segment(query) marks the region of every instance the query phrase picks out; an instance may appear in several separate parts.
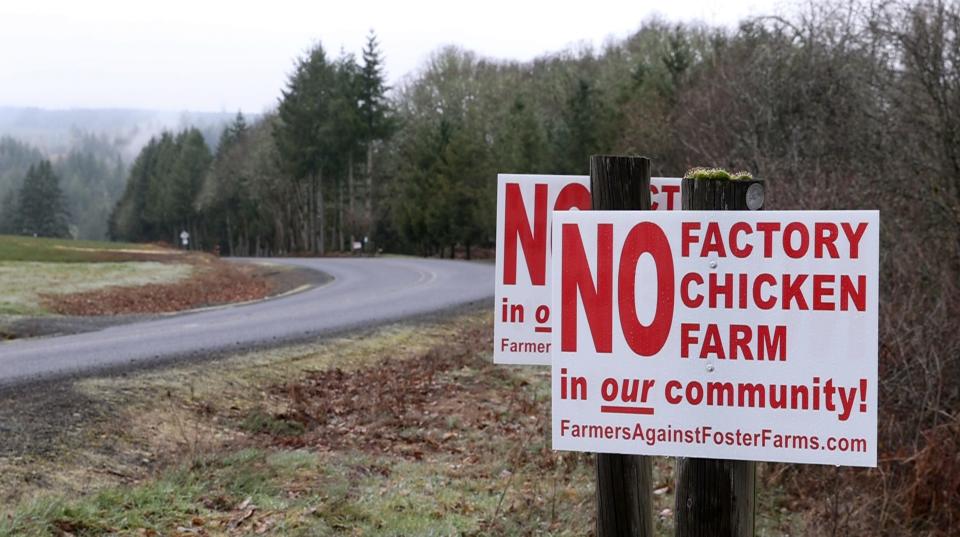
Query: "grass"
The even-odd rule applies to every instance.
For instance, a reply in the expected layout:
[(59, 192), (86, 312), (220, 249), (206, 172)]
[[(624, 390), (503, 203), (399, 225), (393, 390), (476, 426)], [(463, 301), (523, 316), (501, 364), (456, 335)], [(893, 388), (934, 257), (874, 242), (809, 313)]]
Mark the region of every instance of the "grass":
[[(106, 488), (77, 503), (55, 498), (47, 498), (34, 501), (0, 523), (0, 535), (47, 536), (62, 531), (80, 535), (124, 534), (135, 535), (150, 534), (165, 535), (177, 527), (229, 526), (234, 519), (238, 520), (252, 507), (263, 522), (265, 513), (292, 511), (320, 498), (316, 495), (305, 495), (299, 498), (279, 498), (281, 484), (296, 480), (301, 474), (316, 471), (319, 463), (315, 454), (291, 452), (271, 455), (261, 450), (247, 449), (223, 457), (198, 460), (194, 464), (170, 470), (140, 486)], [(270, 518), (274, 530), (288, 528), (283, 516)], [(246, 507), (236, 510), (246, 501)]]
[(114, 242), (92, 241), (81, 241), (65, 239), (55, 239), (0, 235), (0, 260), (5, 261), (71, 262), (91, 262), (102, 261), (108, 258), (104, 253), (114, 253), (126, 251), (154, 254), (162, 254), (165, 250), (157, 246), (150, 245)]
[(304, 433), (304, 426), (299, 422), (292, 420), (279, 418), (260, 409), (256, 409), (248, 414), (241, 424), (241, 429), (252, 433), (265, 434), (273, 436), (296, 436)]
[(162, 263), (153, 261), (137, 262), (104, 262), (96, 263), (72, 262), (0, 261), (0, 315), (44, 315), (48, 313), (43, 305), (42, 294), (65, 294), (99, 289), (115, 286), (134, 286), (155, 283), (172, 283), (189, 277), (193, 272), (193, 266), (181, 263)]
[[(549, 373), (545, 368), (492, 366), (489, 353), (490, 313), (465, 313), (440, 322), (395, 325), (315, 343), (233, 356), (214, 362), (188, 364), (134, 375), (81, 380), (72, 385), (73, 392), (100, 419), (74, 417), (70, 432), (50, 440), (41, 452), (0, 455), (0, 490), (6, 491), (6, 507), (0, 514), (0, 536), (99, 535), (427, 535), (586, 535), (593, 527), (593, 467), (590, 455), (550, 450)], [(783, 511), (776, 487), (762, 487), (757, 535), (800, 534), (794, 515)], [(654, 462), (658, 535), (672, 535), (672, 459), (658, 458)], [(423, 398), (398, 401), (387, 385), (367, 382), (377, 371), (409, 371), (420, 378)], [(40, 397), (15, 413), (31, 423), (44, 420), (36, 412), (62, 413), (59, 407)], [(366, 415), (348, 405), (354, 388), (375, 402)], [(388, 417), (402, 406), (416, 419), (398, 426)], [(333, 374), (337, 394), (316, 381)], [(314, 411), (328, 402), (334, 405), (327, 417)], [(399, 376), (402, 384), (416, 380)]]
[(18, 316), (22, 315), (37, 316), (50, 313), (44, 308), (41, 294), (64, 294), (94, 290), (115, 286), (134, 286), (155, 283), (172, 283), (189, 277), (193, 270), (189, 264), (165, 262), (167, 257), (179, 255), (180, 251), (164, 249), (154, 245), (9, 236), (0, 236), (0, 315)]

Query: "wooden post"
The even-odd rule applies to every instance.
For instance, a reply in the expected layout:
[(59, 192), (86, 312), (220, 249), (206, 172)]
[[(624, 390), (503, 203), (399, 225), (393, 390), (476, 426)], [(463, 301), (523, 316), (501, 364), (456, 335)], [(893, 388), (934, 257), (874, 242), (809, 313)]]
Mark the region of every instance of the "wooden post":
[[(652, 465), (649, 457), (641, 456), (597, 453), (596, 461), (597, 537), (649, 537), (653, 536), (652, 477)], [(593, 210), (649, 210), (651, 205), (650, 188), (650, 160), (643, 157), (592, 155), (590, 159), (590, 170), (592, 205)]]
[[(675, 500), (676, 537), (745, 537), (754, 535), (755, 489), (755, 461), (745, 461), (690, 458), (678, 458), (676, 464), (677, 483)], [(683, 179), (681, 185), (682, 209), (687, 210), (761, 210), (764, 203), (764, 182), (759, 180)]]

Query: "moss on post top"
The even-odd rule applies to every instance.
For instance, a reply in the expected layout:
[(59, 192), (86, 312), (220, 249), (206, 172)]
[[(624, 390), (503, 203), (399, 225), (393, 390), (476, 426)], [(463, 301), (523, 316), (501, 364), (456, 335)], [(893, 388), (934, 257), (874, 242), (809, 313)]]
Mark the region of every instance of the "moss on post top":
[(687, 171), (683, 177), (684, 179), (707, 180), (750, 180), (754, 178), (751, 173), (744, 171), (739, 171), (732, 174), (726, 170), (721, 168), (694, 167)]

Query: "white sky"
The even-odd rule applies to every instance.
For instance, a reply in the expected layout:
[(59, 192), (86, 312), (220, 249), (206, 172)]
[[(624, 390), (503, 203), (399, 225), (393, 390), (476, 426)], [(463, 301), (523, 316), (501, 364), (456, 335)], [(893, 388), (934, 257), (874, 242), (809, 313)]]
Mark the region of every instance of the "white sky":
[(175, 110), (260, 112), (274, 104), (295, 59), (318, 39), (333, 56), (342, 48), (358, 56), (369, 28), (377, 32), (385, 56), (388, 78), (394, 82), (417, 68), (432, 51), (445, 44), (456, 44), (489, 57), (525, 60), (583, 41), (599, 47), (608, 37), (625, 37), (655, 12), (669, 20), (696, 20), (731, 26), (745, 16), (773, 12), (782, 0), (636, 0), (630, 1), (582, 0), (578, 2), (505, 0), (439, 1), (401, 0), (290, 0), (258, 1), (166, 0), (158, 3), (135, 0), (0, 0), (0, 106), (35, 106), (45, 108), (143, 108)]

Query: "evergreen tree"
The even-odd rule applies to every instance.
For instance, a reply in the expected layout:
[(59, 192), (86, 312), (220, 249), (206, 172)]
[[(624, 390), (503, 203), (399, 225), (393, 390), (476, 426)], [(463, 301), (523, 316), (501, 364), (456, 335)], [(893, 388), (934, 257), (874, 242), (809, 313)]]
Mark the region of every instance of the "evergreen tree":
[(546, 142), (542, 127), (535, 114), (533, 108), (523, 96), (517, 95), (499, 129), (495, 151), (497, 155), (497, 161), (504, 170), (508, 169), (518, 173), (537, 173), (549, 168), (546, 159)]
[(248, 133), (248, 125), (242, 113), (238, 111), (234, 121), (223, 129), (218, 146), (211, 165), (204, 178), (200, 192), (194, 205), (197, 212), (203, 215), (211, 244), (219, 245), (222, 251), (230, 255), (236, 255), (240, 249), (239, 245), (247, 219), (256, 219), (256, 214), (251, 215), (244, 209), (248, 207), (249, 191), (244, 186), (244, 160), (246, 156), (239, 150), (246, 145)]
[(246, 134), (248, 127), (246, 119), (239, 109), (233, 121), (233, 122), (223, 128), (217, 147), (216, 158), (219, 158)]
[[(334, 158), (333, 165), (336, 169), (337, 187), (337, 226), (338, 243), (342, 249), (346, 238), (352, 242), (359, 231), (358, 227), (359, 215), (354, 204), (356, 195), (355, 174), (357, 155), (362, 147), (361, 142), (364, 127), (361, 115), (360, 69), (353, 55), (343, 52), (335, 65), (335, 73), (330, 112), (330, 121), (337, 127), (336, 136), (332, 141), (334, 145)], [(346, 194), (346, 205), (342, 200)]]
[(168, 185), (167, 213), (163, 223), (175, 241), (181, 231), (188, 230), (194, 239), (191, 243), (196, 244), (201, 240), (197, 227), (197, 215), (194, 209), (194, 203), (201, 189), (203, 180), (212, 160), (212, 156), (201, 132), (196, 129), (190, 129), (179, 134), (176, 139), (176, 156), (170, 168), (170, 175), (163, 179)]
[(585, 78), (578, 78), (567, 102), (563, 117), (564, 122), (557, 149), (559, 151), (557, 161), (565, 164), (562, 172), (583, 174), (588, 172), (589, 156), (602, 149), (600, 130), (604, 120), (598, 94), (593, 82)]
[(386, 94), (389, 88), (386, 84), (383, 69), (383, 60), (375, 34), (371, 29), (362, 53), (363, 62), (359, 75), (359, 110), (362, 123), (362, 142), (364, 146), (366, 162), (365, 171), (366, 184), (365, 203), (365, 218), (367, 226), (367, 235), (372, 235), (374, 186), (374, 149), (377, 142), (387, 139), (396, 128), (390, 114), (390, 109)]
[(0, 234), (16, 234), (19, 228), (18, 217), (18, 202), (15, 189), (6, 193), (3, 198), (2, 204), (0, 204)]
[(43, 237), (68, 237), (67, 213), (59, 183), (59, 177), (54, 173), (49, 161), (43, 161), (29, 168), (18, 195), (19, 203), (17, 214), (17, 224), (19, 234)]
[(330, 120), (330, 113), (334, 71), (321, 44), (318, 44), (299, 60), (283, 91), (274, 132), (276, 146), (288, 172), (299, 182), (296, 201), (301, 219), (297, 227), (301, 235), (300, 247), (311, 252), (325, 253), (324, 172), (329, 171), (334, 157), (336, 126)]
[(196, 129), (188, 129), (176, 135), (166, 132), (148, 142), (132, 166), (126, 190), (111, 215), (109, 229), (111, 237), (126, 240), (157, 240), (176, 242), (181, 231), (188, 230), (193, 238), (191, 244), (200, 244), (204, 240), (199, 231), (199, 217), (195, 208), (195, 203), (212, 160), (212, 156), (201, 132)]
[[(23, 179), (29, 168), (43, 160), (43, 154), (34, 147), (10, 137), (2, 136), (0, 140), (0, 197), (5, 200), (4, 205), (0, 206), (0, 225), (11, 225), (16, 219), (16, 194), (19, 190)], [(5, 232), (12, 233), (16, 231), (9, 227)]]
[(77, 236), (84, 239), (105, 239), (107, 222), (111, 210), (119, 194), (117, 186), (122, 185), (124, 178), (123, 165), (118, 156), (110, 158), (108, 152), (79, 145), (65, 156), (53, 164), (55, 173), (62, 179), (60, 183), (70, 215), (71, 225), (76, 226)]

